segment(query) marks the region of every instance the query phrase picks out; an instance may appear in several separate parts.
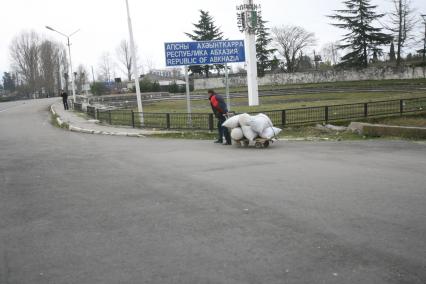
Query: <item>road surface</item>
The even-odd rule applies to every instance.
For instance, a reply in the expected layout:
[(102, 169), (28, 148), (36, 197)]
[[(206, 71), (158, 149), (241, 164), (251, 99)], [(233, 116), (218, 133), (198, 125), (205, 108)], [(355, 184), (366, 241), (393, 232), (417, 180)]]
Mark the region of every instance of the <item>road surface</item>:
[(419, 142), (393, 141), (322, 142), (279, 142), (266, 149), (242, 149), (214, 144), (210, 141), (151, 139), (79, 134), (52, 127), (47, 109), (52, 99), (0, 104), (0, 283), (377, 283), (426, 283), (426, 144)]

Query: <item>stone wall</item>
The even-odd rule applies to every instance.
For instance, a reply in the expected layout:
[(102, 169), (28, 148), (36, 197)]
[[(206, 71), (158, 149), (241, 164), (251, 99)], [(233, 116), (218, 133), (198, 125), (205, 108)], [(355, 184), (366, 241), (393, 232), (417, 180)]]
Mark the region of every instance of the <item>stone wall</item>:
[[(380, 80), (401, 79), (413, 79), (426, 78), (426, 68), (422, 67), (408, 67), (403, 69), (399, 69), (387, 67), (388, 68), (370, 68), (359, 70), (333, 70), (309, 72), (269, 74), (262, 78), (258, 78), (258, 85), (284, 85), (291, 84), (314, 83), (318, 83), (344, 81)], [(194, 90), (221, 88), (225, 88), (225, 77), (221, 78), (197, 79), (194, 80)], [(236, 87), (247, 86), (246, 77), (240, 76), (235, 77), (229, 77), (229, 83), (230, 87)]]

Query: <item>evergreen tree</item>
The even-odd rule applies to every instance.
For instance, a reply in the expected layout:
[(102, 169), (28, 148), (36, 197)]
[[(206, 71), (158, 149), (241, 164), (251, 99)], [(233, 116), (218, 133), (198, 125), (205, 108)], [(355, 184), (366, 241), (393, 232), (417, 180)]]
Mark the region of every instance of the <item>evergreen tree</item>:
[(260, 13), (258, 15), (258, 20), (256, 32), (256, 43), (257, 65), (258, 77), (263, 77), (265, 74), (265, 70), (266, 70), (271, 68), (271, 61), (270, 57), (275, 53), (276, 49), (268, 49), (268, 47), (273, 40), (270, 36), (269, 29), (265, 25), (268, 21), (264, 21)]
[(374, 11), (378, 6), (370, 4), (370, 0), (347, 0), (343, 2), (347, 9), (343, 10), (335, 10), (336, 14), (327, 16), (342, 23), (331, 24), (335, 26), (349, 31), (342, 40), (343, 44), (338, 47), (342, 49), (349, 50), (351, 51), (342, 57), (342, 65), (357, 67), (367, 67), (369, 56), (375, 53), (380, 55), (382, 51), (380, 47), (382, 45), (390, 43), (392, 37), (381, 32), (382, 29), (373, 27), (372, 23), (385, 15), (383, 14), (378, 14)]
[[(188, 37), (195, 41), (201, 41), (222, 40), (223, 38), (223, 34), (218, 27), (215, 26), (214, 20), (212, 16), (210, 16), (208, 11), (200, 10), (200, 19), (197, 24), (193, 24), (195, 28), (192, 33), (185, 33)], [(202, 66), (190, 66), (189, 68), (192, 73), (205, 74), (206, 77), (209, 77), (209, 73), (212, 66), (206, 65)]]
[(278, 71), (280, 67), (280, 60), (276, 57), (278, 56), (274, 55), (270, 63), (271, 65), (271, 70), (274, 71)]
[(394, 44), (393, 40), (391, 43), (389, 55), (389, 58), (391, 62), (395, 62), (396, 61), (396, 57)]
[(9, 91), (15, 91), (16, 86), (15, 85), (15, 81), (13, 75), (12, 75), (8, 72), (4, 72), (3, 75), (3, 86), (4, 90)]

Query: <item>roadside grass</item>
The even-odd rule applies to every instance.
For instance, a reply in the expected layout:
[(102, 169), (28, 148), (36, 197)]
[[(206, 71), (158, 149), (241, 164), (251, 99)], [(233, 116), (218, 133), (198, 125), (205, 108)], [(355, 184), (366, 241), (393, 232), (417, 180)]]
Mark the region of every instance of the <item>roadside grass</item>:
[[(370, 91), (351, 93), (328, 93), (306, 94), (269, 96), (259, 97), (260, 105), (255, 107), (248, 107), (248, 98), (233, 98), (231, 93), (231, 110), (241, 113), (244, 112), (253, 112), (309, 107), (315, 107), (317, 106), (346, 104), (363, 102), (372, 102), (386, 100), (407, 99), (426, 96), (426, 88), (424, 91), (420, 90), (412, 91), (398, 91), (388, 92), (384, 91), (378, 92), (368, 92)], [(160, 102), (146, 103), (144, 106), (144, 112), (151, 113), (187, 113), (186, 100), (169, 100)], [(191, 111), (194, 113), (208, 113), (212, 111), (206, 95), (206, 100), (191, 100)]]
[[(426, 79), (417, 79), (413, 80), (396, 80), (362, 81), (307, 84), (303, 84), (279, 86), (261, 86), (260, 91), (291, 89), (318, 89), (319, 93), (309, 91), (298, 94), (260, 96), (260, 106), (248, 107), (248, 98), (234, 97), (231, 92), (231, 110), (238, 113), (249, 112), (255, 113), (276, 110), (290, 109), (360, 103), (416, 98), (426, 97)], [(166, 128), (165, 113), (187, 113), (187, 105), (186, 100), (169, 100), (144, 103), (145, 122), (158, 128)], [(363, 139), (363, 137), (356, 134), (341, 132), (325, 131), (310, 125), (293, 127), (286, 127), (281, 135), (283, 139), (302, 138), (332, 140), (350, 140)], [(110, 113), (102, 113), (102, 120), (115, 125), (132, 125), (132, 119), (131, 110), (117, 110)], [(214, 139), (217, 132), (185, 130), (180, 133), (153, 135), (157, 137), (193, 139)], [(404, 117), (357, 119), (353, 119), (359, 121), (388, 123), (408, 125), (423, 125), (423, 121), (404, 115)], [(198, 91), (194, 94), (205, 94), (205, 99), (191, 99), (191, 110), (192, 114), (201, 113), (211, 113), (211, 108), (205, 91)], [(388, 106), (380, 104), (372, 106), (369, 110), (371, 115), (383, 113)], [(140, 125), (139, 115), (134, 115), (134, 122), (136, 126)], [(248, 88), (233, 88), (232, 92), (244, 92)], [(347, 121), (341, 122), (330, 122), (336, 125), (348, 125)], [(385, 87), (385, 90), (374, 90), (375, 87)], [(363, 112), (362, 108), (357, 107), (357, 111)], [(217, 91), (223, 94), (223, 90), (217, 88)], [(348, 88), (361, 88), (355, 91)], [(333, 88), (341, 88), (333, 92)], [(348, 87), (347, 92), (341, 90)], [(327, 88), (322, 93), (321, 88)], [(418, 104), (415, 101), (409, 104)]]
[(56, 114), (54, 114), (49, 111), (49, 112), (51, 115), (51, 124), (56, 127), (64, 129), (69, 129), (69, 124), (65, 122), (62, 123), (62, 125), (59, 125), (58, 120), (57, 122), (57, 118), (58, 118), (60, 117)]
[(371, 119), (367, 120), (367, 122), (375, 124), (380, 124), (397, 126), (416, 127), (426, 127), (426, 113), (419, 115), (402, 116), (383, 118)]
[[(370, 139), (405, 140), (420, 140), (415, 138), (393, 137), (387, 137), (383, 138), (377, 137), (368, 137), (347, 131), (339, 131), (317, 127), (315, 123), (311, 125), (285, 127), (279, 136), (280, 139), (285, 140), (319, 141), (349, 141)], [(355, 120), (371, 123), (404, 126), (409, 126), (426, 127), (426, 113), (420, 115), (398, 116), (393, 117), (373, 118), (362, 120)], [(150, 135), (150, 137), (177, 139), (214, 140), (217, 136), (217, 131), (196, 131), (186, 130), (179, 133), (171, 133)], [(347, 122), (332, 122), (332, 125), (347, 126), (351, 123), (346, 121)]]

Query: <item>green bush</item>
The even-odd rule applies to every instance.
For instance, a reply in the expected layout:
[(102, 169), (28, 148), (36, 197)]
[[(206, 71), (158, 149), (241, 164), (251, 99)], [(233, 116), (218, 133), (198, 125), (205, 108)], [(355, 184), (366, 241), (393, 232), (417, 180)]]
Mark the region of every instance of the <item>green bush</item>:
[(100, 82), (95, 82), (90, 86), (91, 88), (91, 93), (96, 96), (104, 95), (104, 94), (108, 93), (109, 90), (108, 89), (105, 85), (104, 83)]

